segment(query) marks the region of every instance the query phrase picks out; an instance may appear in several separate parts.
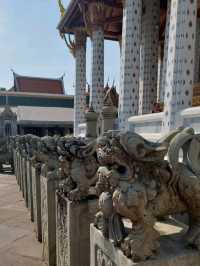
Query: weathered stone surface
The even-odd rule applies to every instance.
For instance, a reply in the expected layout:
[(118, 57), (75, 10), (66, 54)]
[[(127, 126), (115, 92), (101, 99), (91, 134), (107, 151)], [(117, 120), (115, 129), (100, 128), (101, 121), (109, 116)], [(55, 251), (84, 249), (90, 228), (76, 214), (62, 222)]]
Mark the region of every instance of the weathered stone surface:
[[(191, 249), (187, 249), (184, 247), (184, 243), (176, 234), (170, 235), (163, 235), (161, 238), (161, 246), (158, 254), (156, 258), (142, 262), (135, 263), (124, 255), (121, 250), (115, 247), (112, 242), (104, 238), (101, 232), (92, 225), (91, 225), (90, 229), (91, 243), (91, 261), (90, 266), (143, 266), (200, 266), (200, 255), (198, 252)], [(163, 224), (162, 229), (167, 229), (167, 234), (170, 234), (171, 229), (174, 230), (174, 228), (171, 228), (169, 224), (166, 228)]]
[(40, 182), (41, 180), (41, 210), (42, 231), (43, 253), (43, 258), (48, 264), (48, 266), (52, 266), (56, 265), (56, 215), (55, 198), (56, 184), (56, 180), (50, 179), (47, 178), (41, 175)]
[(14, 172), (17, 182), (18, 185), (18, 178), (16, 174), (17, 162), (16, 151), (13, 147), (13, 162), (14, 168)]
[(14, 168), (14, 172), (17, 182), (18, 186), (19, 184), (17, 173), (17, 153), (16, 149), (13, 149), (13, 154)]
[[(189, 214), (189, 229), (186, 233), (184, 241), (186, 245), (200, 250), (200, 237), (199, 233), (200, 227), (200, 184), (199, 177), (200, 169), (199, 165), (200, 143), (200, 135), (194, 133), (194, 129), (188, 128), (184, 129), (180, 128), (172, 132), (156, 143), (151, 142), (144, 139), (138, 134), (131, 132), (122, 133), (112, 132), (102, 137), (97, 140), (97, 157), (101, 166), (98, 170), (98, 180), (96, 184), (96, 190), (100, 194), (99, 199), (100, 212), (96, 215), (97, 219), (96, 226), (101, 229), (105, 238), (112, 239), (115, 244), (121, 248), (127, 257), (131, 257), (133, 261), (143, 261), (155, 256), (158, 249), (160, 236), (154, 227), (156, 221), (161, 217), (177, 214), (185, 212)], [(131, 220), (132, 227), (131, 231), (127, 233), (124, 227), (123, 222), (124, 217)], [(183, 161), (179, 162), (179, 156), (181, 149), (183, 153)], [(167, 153), (168, 160), (164, 160)]]
[(56, 199), (57, 215), (56, 239), (57, 243), (57, 266), (86, 266), (90, 265), (90, 224), (94, 219), (94, 215), (97, 209), (97, 199), (86, 200), (76, 203), (68, 200), (68, 199), (58, 192), (57, 193)]
[(62, 196), (58, 191), (56, 194), (56, 246), (57, 266), (68, 266), (69, 257), (68, 254), (68, 236), (67, 217), (68, 213), (67, 202), (66, 198)]
[(19, 155), (19, 171), (20, 185), (20, 190), (22, 191), (22, 195), (24, 198), (24, 184), (23, 180), (22, 167), (22, 158), (20, 154)]
[(22, 168), (23, 184), (24, 184), (23, 187), (24, 188), (23, 193), (24, 198), (26, 207), (28, 207), (28, 188), (27, 173), (27, 161), (25, 157), (22, 157)]
[(32, 167), (32, 182), (33, 198), (33, 202), (34, 218), (34, 222), (35, 226), (36, 234), (38, 241), (42, 242), (42, 234), (41, 215), (41, 194), (40, 175), (40, 166), (37, 165), (37, 167)]
[(28, 207), (30, 211), (31, 219), (31, 221), (34, 221), (34, 217), (33, 204), (33, 199), (32, 184), (32, 170), (31, 161), (29, 160), (26, 161), (27, 165), (27, 180), (28, 196)]

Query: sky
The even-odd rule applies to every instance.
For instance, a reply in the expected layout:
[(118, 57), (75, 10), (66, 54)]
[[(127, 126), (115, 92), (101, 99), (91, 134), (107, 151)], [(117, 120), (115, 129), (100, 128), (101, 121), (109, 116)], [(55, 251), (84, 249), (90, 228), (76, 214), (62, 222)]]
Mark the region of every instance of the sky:
[[(56, 28), (60, 19), (60, 15), (57, 0), (0, 0), (0, 87), (8, 89), (13, 86), (13, 75), (11, 69), (13, 69), (16, 73), (21, 75), (57, 78), (65, 74), (64, 81), (66, 94), (74, 94), (74, 83), (75, 71), (74, 58), (70, 53), (64, 42), (60, 37), (58, 30)], [(104, 66), (105, 72), (105, 85), (109, 79), (111, 85), (114, 79), (118, 88), (119, 85), (119, 62), (120, 56), (119, 45), (117, 42), (105, 41), (105, 62)], [(91, 77), (90, 73), (91, 59), (91, 44), (88, 37), (87, 46), (87, 82), (90, 83)], [(63, 5), (66, 7), (70, 0), (63, 0)]]

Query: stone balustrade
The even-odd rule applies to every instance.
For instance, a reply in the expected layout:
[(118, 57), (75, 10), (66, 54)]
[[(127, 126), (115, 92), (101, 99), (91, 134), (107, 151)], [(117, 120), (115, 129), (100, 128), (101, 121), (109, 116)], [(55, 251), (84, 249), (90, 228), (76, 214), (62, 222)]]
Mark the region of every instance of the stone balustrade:
[[(49, 266), (72, 266), (135, 265), (136, 260), (139, 265), (169, 265), (166, 245), (173, 244), (172, 265), (182, 264), (182, 254), (184, 254), (185, 265), (198, 265), (200, 259), (198, 253), (194, 250), (187, 251), (185, 246), (190, 245), (198, 249), (199, 237), (198, 219), (199, 187), (198, 179), (192, 178), (200, 172), (198, 155), (200, 150), (199, 137), (191, 128), (184, 129), (180, 128), (165, 136), (156, 143), (146, 139), (134, 132), (109, 131), (97, 138), (87, 138), (48, 136), (41, 138), (30, 135), (16, 137), (14, 147), (14, 164), (17, 181), (21, 186), (22, 193), (29, 209), (33, 208), (32, 220), (35, 224), (38, 240), (43, 242), (43, 258)], [(178, 214), (184, 212), (188, 213), (191, 219), (190, 230), (195, 236), (183, 242), (167, 236), (160, 238), (160, 232), (163, 232), (162, 223), (156, 224), (157, 218), (172, 214)], [(133, 124), (145, 123), (162, 121), (163, 113), (142, 116), (141, 120), (132, 117)], [(181, 113), (184, 123), (194, 115), (198, 118), (199, 109), (188, 110)], [(184, 148), (183, 162), (178, 162), (180, 152)], [(176, 234), (180, 232), (181, 228), (177, 228)], [(161, 256), (158, 248), (161, 244)], [(176, 253), (176, 248), (180, 249), (180, 253)], [(149, 258), (154, 257), (154, 264)], [(163, 261), (162, 254), (166, 255)], [(168, 154), (167, 161), (164, 157)], [(32, 188), (28, 187), (32, 184)]]
[[(94, 222), (94, 217), (97, 210), (97, 202), (96, 195), (90, 190), (90, 186), (95, 184), (95, 178), (90, 175), (95, 175), (97, 168), (97, 163), (94, 155), (78, 155), (78, 149), (82, 152), (84, 147), (88, 149), (88, 144), (89, 140), (85, 139), (70, 137), (45, 137), (41, 138), (31, 135), (15, 136), (15, 143), (13, 146), (15, 173), (21, 191), (25, 201), (26, 207), (30, 210), (31, 218), (35, 225), (36, 239), (42, 243), (43, 247), (43, 259), (49, 266), (60, 265), (79, 265), (88, 266), (90, 262), (90, 223)], [(63, 198), (66, 205), (65, 209), (61, 203), (61, 198)], [(68, 164), (71, 164), (71, 174), (67, 170)], [(62, 242), (62, 236), (67, 236)], [(82, 166), (78, 163), (83, 160)], [(91, 172), (91, 166), (95, 169)], [(66, 223), (62, 223), (66, 217)], [(78, 250), (79, 256), (76, 255)], [(67, 260), (64, 259), (67, 255)]]

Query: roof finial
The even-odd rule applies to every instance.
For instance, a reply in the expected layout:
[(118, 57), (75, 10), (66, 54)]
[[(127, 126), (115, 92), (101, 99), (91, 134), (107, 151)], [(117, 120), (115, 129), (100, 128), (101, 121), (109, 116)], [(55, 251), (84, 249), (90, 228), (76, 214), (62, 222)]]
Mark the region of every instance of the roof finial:
[(58, 3), (60, 10), (61, 17), (63, 17), (65, 13), (65, 9), (63, 5), (61, 0), (58, 0)]

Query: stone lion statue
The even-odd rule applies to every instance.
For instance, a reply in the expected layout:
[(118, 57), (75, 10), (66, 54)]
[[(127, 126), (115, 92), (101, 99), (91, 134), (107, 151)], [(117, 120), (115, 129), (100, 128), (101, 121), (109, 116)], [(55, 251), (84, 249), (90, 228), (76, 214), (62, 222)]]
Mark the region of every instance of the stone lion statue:
[(52, 136), (54, 137), (48, 136), (46, 136), (39, 139), (37, 144), (38, 146), (37, 156), (37, 160), (41, 162), (41, 174), (45, 177), (49, 178), (50, 179), (59, 178), (58, 174), (59, 164), (59, 155), (57, 151), (57, 144), (59, 137), (57, 136)]
[[(185, 237), (186, 244), (200, 249), (200, 162), (199, 158), (200, 154), (200, 135), (194, 133), (194, 130), (190, 128), (175, 130), (156, 143), (148, 141), (137, 134), (132, 132), (120, 133), (111, 132), (97, 140), (96, 147), (97, 156), (100, 166), (98, 170), (98, 180), (96, 184), (96, 190), (99, 195), (99, 205), (100, 211), (96, 217), (96, 226), (103, 231), (104, 236), (112, 240), (114, 244), (120, 246), (126, 255), (135, 261), (147, 259), (155, 255), (159, 247), (159, 234), (154, 228), (155, 223), (158, 219), (166, 216), (185, 212), (189, 214), (190, 223), (188, 231)], [(131, 221), (132, 227), (129, 231), (125, 230), (124, 219)]]
[(60, 155), (59, 159), (60, 163), (60, 177), (65, 180), (62, 185), (62, 189), (69, 199), (73, 201), (78, 201), (83, 199), (89, 196), (89, 194), (92, 194), (92, 189), (95, 185), (97, 180), (97, 175), (96, 175), (98, 168), (98, 164), (96, 156), (95, 146), (92, 141), (89, 145), (87, 139), (81, 139), (65, 136), (67, 137), (61, 137), (58, 142), (58, 152)]

